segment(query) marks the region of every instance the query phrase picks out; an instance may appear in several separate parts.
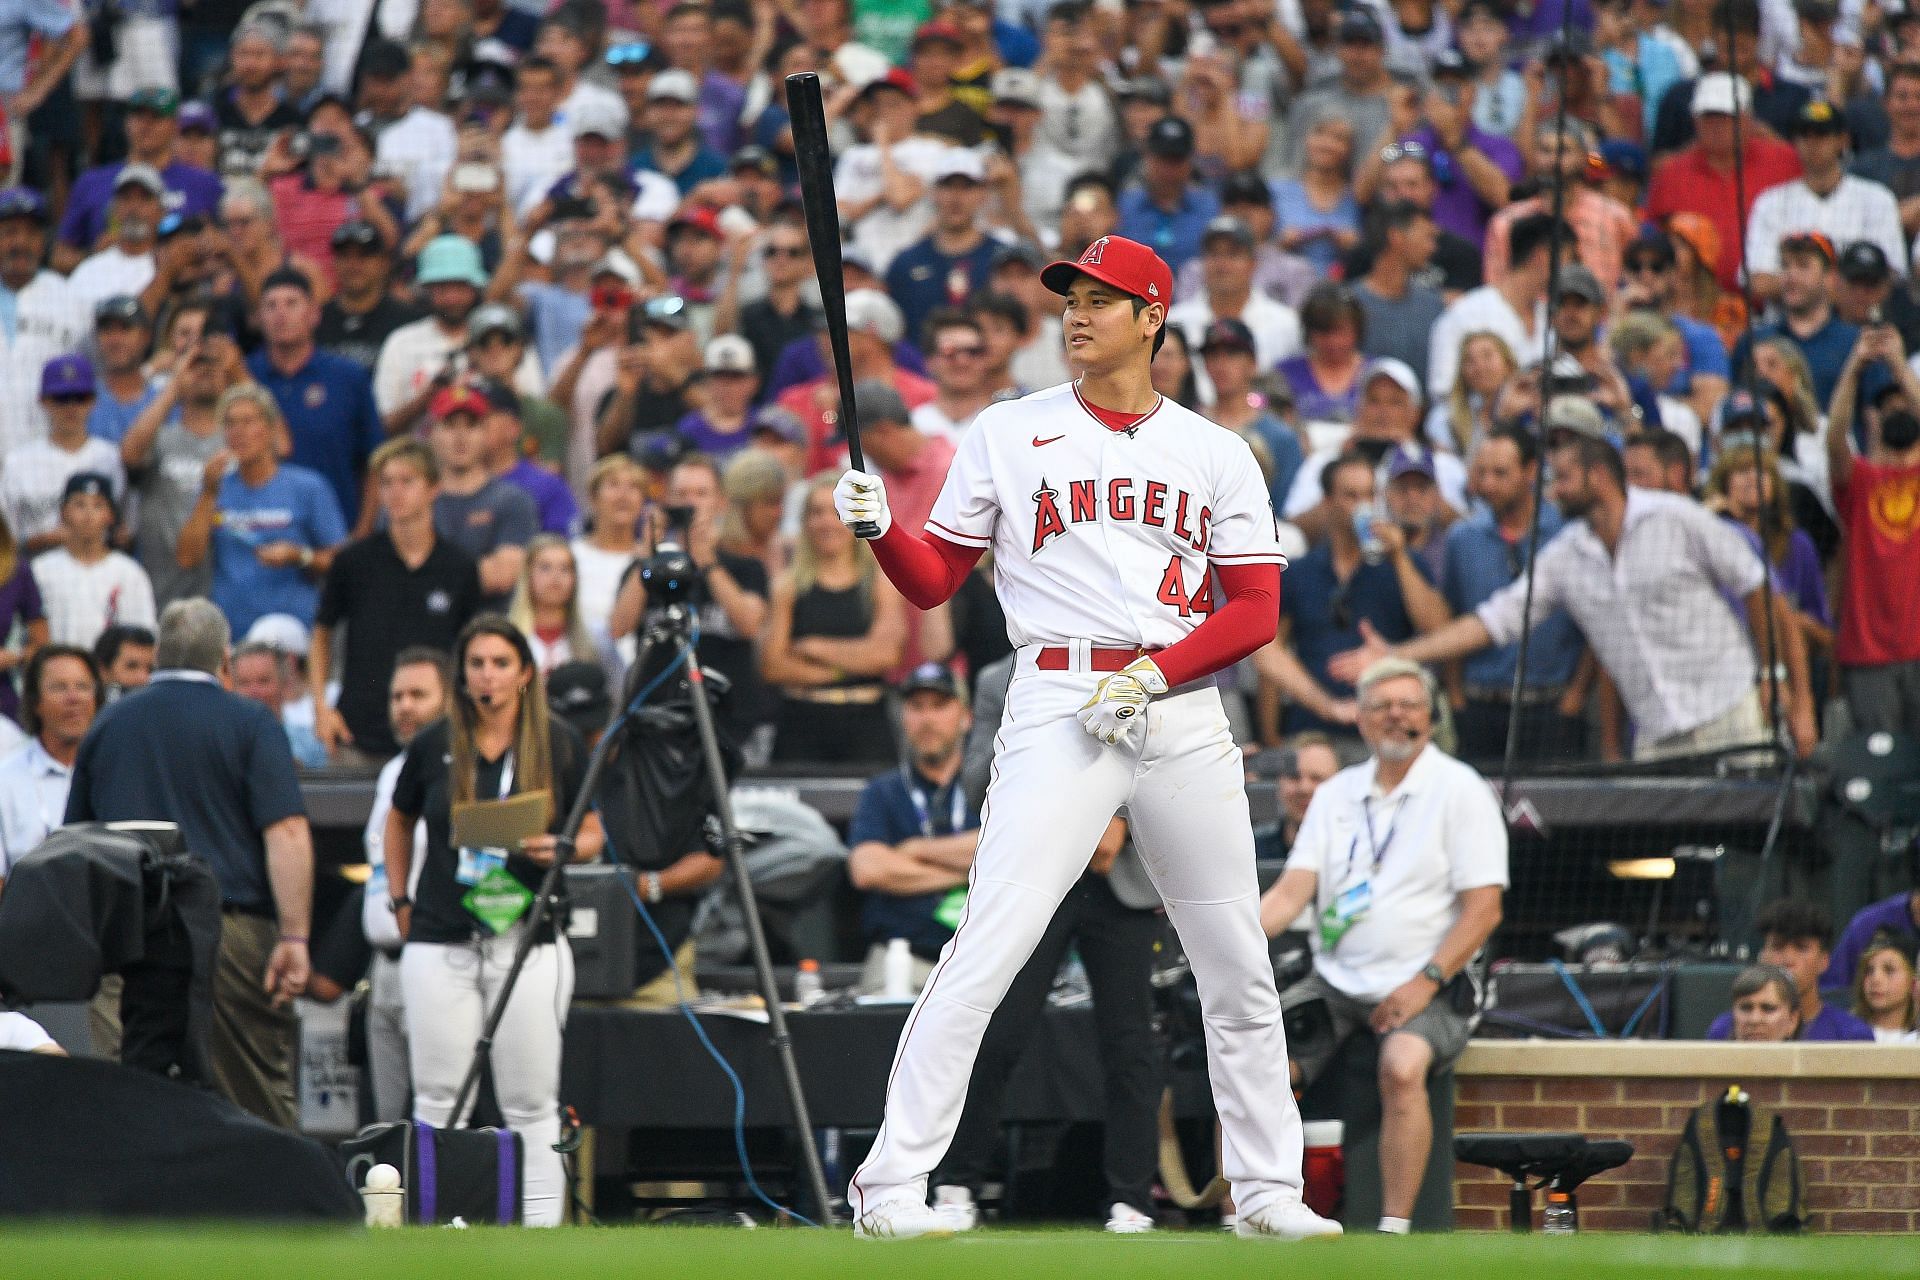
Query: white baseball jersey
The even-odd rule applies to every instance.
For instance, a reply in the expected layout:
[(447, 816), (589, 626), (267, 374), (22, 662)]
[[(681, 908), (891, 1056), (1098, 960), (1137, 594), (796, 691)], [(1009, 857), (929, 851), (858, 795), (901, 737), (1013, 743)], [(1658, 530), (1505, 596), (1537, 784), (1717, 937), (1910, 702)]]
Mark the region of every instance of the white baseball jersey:
[(926, 529), (957, 544), (995, 550), (995, 584), (1014, 646), (1086, 640), (1098, 647), (1167, 647), (1190, 633), (1216, 608), (1208, 563), (1286, 565), (1266, 487), (1247, 443), (1235, 433), (1167, 400), (1128, 431), (1113, 431), (1091, 413), (1071, 383), (983, 409), (960, 444)]

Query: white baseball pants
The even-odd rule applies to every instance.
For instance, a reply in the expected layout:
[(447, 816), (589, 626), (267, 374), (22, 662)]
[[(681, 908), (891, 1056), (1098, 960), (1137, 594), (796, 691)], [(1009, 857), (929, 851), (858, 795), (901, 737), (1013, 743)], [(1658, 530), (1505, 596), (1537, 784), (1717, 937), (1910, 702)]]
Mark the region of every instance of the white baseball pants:
[(375, 1119), (383, 1123), (406, 1119), (411, 1092), (405, 1005), (399, 960), (375, 948), (369, 970), (369, 994), (366, 1013), (369, 1074), (373, 1094)]
[(890, 1076), (885, 1120), (870, 1154), (852, 1179), (848, 1199), (856, 1216), (896, 1198), (925, 1203), (928, 1177), (946, 1152), (962, 1111), (973, 1063), (990, 1017), (1085, 867), (1111, 815), (1125, 807), (1136, 844), (1185, 947), (1201, 997), (1211, 1083), (1223, 1131), (1222, 1168), (1242, 1214), (1300, 1197), (1303, 1134), (1289, 1081), (1282, 1013), (1257, 908), (1258, 894), (1241, 750), (1233, 742), (1217, 691), (1209, 687), (1157, 698), (1147, 707), (1145, 732), (1129, 747), (1106, 747), (1087, 734), (1075, 717), (1101, 677), (1091, 672), (1039, 672), (1031, 646), (1020, 651), (999, 736), (964, 917), (906, 1022)]
[[(522, 1136), (524, 1152), (523, 1219), (527, 1226), (557, 1226), (562, 1222), (567, 1193), (563, 1162), (553, 1147), (560, 1137), (558, 1098), (564, 1020), (573, 992), (573, 967), (570, 950), (563, 936), (557, 943), (534, 946), (521, 973), (495, 1037), (491, 1057), (494, 1086), (506, 1125)], [(500, 994), (523, 924), (504, 934), (477, 942), (457, 944), (407, 943), (400, 959), (416, 1120), (444, 1128), (453, 1122), (452, 1109), (488, 1012)]]

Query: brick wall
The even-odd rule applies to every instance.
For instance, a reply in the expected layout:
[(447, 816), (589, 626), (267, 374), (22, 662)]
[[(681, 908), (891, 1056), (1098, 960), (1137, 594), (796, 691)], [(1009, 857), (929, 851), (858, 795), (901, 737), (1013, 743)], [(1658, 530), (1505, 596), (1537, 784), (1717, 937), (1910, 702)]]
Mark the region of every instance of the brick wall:
[[(1621, 1138), (1633, 1142), (1637, 1154), (1625, 1165), (1586, 1183), (1579, 1193), (1581, 1227), (1588, 1230), (1645, 1231), (1664, 1200), (1667, 1164), (1689, 1112), (1735, 1083), (1784, 1117), (1802, 1163), (1812, 1230), (1820, 1232), (1906, 1232), (1920, 1229), (1920, 1047), (1813, 1045), (1776, 1046), (1646, 1042), (1582, 1043), (1480, 1042), (1462, 1059), (1456, 1086), (1455, 1132), (1579, 1132), (1591, 1138)], [(1457, 1163), (1454, 1184), (1455, 1227), (1464, 1230), (1506, 1230), (1509, 1182), (1489, 1169)]]

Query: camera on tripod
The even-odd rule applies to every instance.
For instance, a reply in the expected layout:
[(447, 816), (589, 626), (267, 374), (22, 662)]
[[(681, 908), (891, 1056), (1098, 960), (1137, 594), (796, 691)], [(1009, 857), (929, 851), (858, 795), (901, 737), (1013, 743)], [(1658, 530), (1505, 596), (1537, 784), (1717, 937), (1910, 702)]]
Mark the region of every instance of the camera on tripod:
[(664, 508), (666, 528), (649, 557), (642, 561), (638, 572), (650, 603), (662, 607), (690, 603), (702, 578), (701, 571), (686, 548), (695, 510), (689, 505), (669, 505)]

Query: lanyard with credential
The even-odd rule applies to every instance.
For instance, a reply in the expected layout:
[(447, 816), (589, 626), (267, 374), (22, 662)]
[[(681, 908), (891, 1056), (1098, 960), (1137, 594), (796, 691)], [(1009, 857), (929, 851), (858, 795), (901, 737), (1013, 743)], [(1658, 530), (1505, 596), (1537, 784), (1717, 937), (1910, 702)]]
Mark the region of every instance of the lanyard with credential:
[[(911, 802), (915, 809), (922, 837), (932, 838), (934, 834), (929, 798), (912, 780), (906, 766), (901, 767), (901, 776)], [(964, 793), (957, 779), (950, 783), (951, 811), (949, 834), (958, 834), (964, 826), (966, 814)]]
[(504, 800), (510, 796), (514, 779), (515, 763), (515, 753), (511, 747), (503, 758), (501, 773), (498, 786), (498, 799)]
[[(1362, 797), (1363, 824), (1372, 857), (1369, 881), (1377, 875), (1391, 846), (1397, 830), (1398, 821), (1404, 809), (1404, 795), (1395, 803), (1393, 817), (1384, 841), (1375, 843), (1370, 797)], [(1360, 833), (1356, 832), (1350, 844), (1346, 868), (1343, 877), (1343, 883), (1350, 880), (1354, 858), (1356, 853)]]

